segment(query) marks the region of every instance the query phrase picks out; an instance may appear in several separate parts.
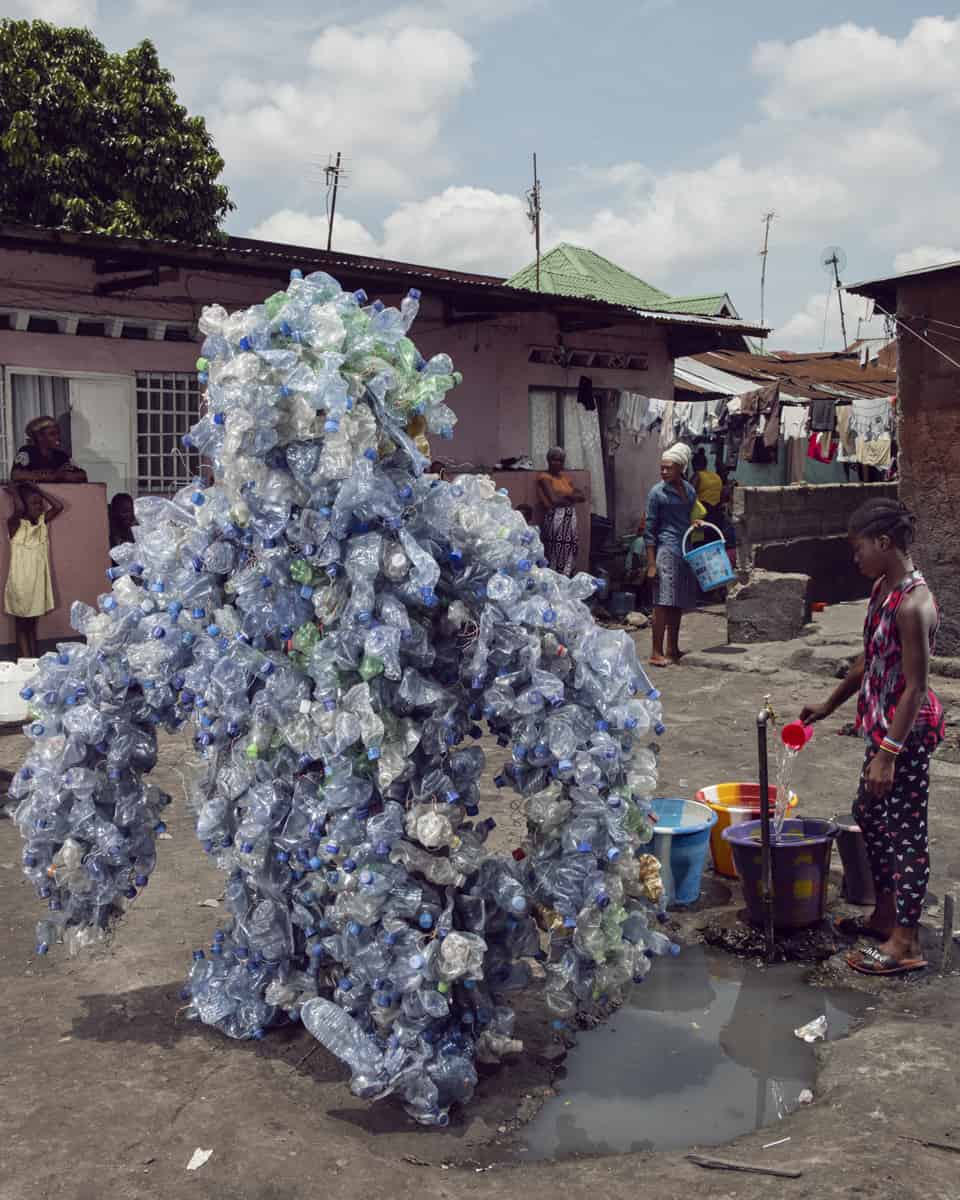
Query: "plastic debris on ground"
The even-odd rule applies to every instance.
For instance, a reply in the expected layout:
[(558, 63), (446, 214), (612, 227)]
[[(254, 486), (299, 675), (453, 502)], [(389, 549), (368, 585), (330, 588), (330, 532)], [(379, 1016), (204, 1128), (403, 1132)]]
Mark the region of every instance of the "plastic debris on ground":
[[(196, 753), (186, 792), (202, 847), (224, 872), (227, 919), (194, 955), (185, 987), (189, 1015), (235, 1038), (258, 1038), (278, 1022), (299, 1021), (350, 1068), (354, 1093), (372, 1100), (396, 1093), (419, 1123), (445, 1125), (451, 1104), (469, 1102), (477, 1081), (476, 1064), (519, 1052), (509, 995), (529, 984), (533, 959), (557, 1025), (622, 996), (650, 967), (650, 956), (678, 951), (655, 925), (662, 894), (655, 862), (639, 850), (650, 837), (661, 707), (627, 634), (599, 628), (587, 607), (596, 582), (584, 573), (568, 579), (547, 569), (539, 536), (486, 476), (425, 480), (431, 437), (449, 437), (456, 419), (445, 398), (459, 378), (444, 353), (425, 361), (407, 335), (420, 301), (412, 290), (397, 309), (345, 290), (327, 275), (293, 272), (289, 287), (246, 311), (207, 308), (201, 317), (203, 414), (184, 441), (213, 468), (171, 497), (138, 498), (135, 542), (114, 548), (108, 586), (95, 607), (75, 602), (71, 621), (85, 643), (61, 643), (21, 694), (30, 705), (29, 754), (9, 787), (25, 846), (22, 869), (49, 911), (36, 930), (40, 954), (63, 942), (72, 954), (105, 939), (153, 875), (169, 795), (149, 783), (161, 731), (186, 733)], [(486, 843), (494, 822), (479, 811), (485, 733), (511, 752), (495, 786), (519, 794), (529, 833), (514, 857), (491, 854)]]
[(825, 1015), (821, 1016), (805, 1024), (794, 1031), (795, 1037), (809, 1043), (825, 1039), (827, 1032), (827, 1019)]
[[(193, 1153), (186, 1167), (187, 1171), (196, 1171), (205, 1165), (209, 1160), (213, 1153), (213, 1149), (205, 1150), (198, 1147)], [(153, 1160), (147, 1160), (148, 1162)]]

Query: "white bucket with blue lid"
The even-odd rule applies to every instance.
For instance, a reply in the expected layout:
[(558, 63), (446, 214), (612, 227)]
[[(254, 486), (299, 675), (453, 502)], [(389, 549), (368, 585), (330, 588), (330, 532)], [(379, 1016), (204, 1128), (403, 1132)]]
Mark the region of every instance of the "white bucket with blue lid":
[[(702, 521), (698, 526), (691, 526), (684, 535), (681, 549), (683, 558), (691, 566), (701, 591), (708, 592), (727, 585), (734, 582), (736, 578), (727, 553), (723, 532), (716, 526)], [(687, 552), (687, 541), (694, 528), (710, 529), (716, 532), (719, 540), (708, 543)]]

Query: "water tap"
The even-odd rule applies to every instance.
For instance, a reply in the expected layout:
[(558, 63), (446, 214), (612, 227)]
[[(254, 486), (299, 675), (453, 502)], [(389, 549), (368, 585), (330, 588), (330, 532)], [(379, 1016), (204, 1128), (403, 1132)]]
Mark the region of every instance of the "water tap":
[(758, 715), (758, 724), (763, 725), (771, 724), (775, 725), (778, 719), (775, 711), (772, 706), (769, 693), (763, 700), (763, 706)]

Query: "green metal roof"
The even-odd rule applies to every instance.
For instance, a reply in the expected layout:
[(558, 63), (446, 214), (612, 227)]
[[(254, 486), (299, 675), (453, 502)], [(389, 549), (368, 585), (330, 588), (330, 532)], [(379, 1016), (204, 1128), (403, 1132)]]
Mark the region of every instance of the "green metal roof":
[(727, 295), (723, 294), (677, 298), (672, 298), (665, 302), (661, 302), (658, 306), (659, 310), (707, 316), (737, 315)]
[[(732, 316), (735, 312), (727, 294), (678, 298), (672, 297), (593, 251), (564, 243), (556, 247), (540, 258), (540, 289), (542, 293), (598, 300), (624, 307), (702, 316), (720, 316), (727, 307)], [(506, 280), (506, 286), (531, 291), (537, 290), (535, 261)]]
[[(540, 258), (540, 291), (544, 293), (599, 300), (625, 307), (647, 309), (659, 307), (669, 296), (592, 251), (567, 244), (561, 244)], [(507, 286), (536, 292), (536, 264), (532, 263), (507, 280)]]

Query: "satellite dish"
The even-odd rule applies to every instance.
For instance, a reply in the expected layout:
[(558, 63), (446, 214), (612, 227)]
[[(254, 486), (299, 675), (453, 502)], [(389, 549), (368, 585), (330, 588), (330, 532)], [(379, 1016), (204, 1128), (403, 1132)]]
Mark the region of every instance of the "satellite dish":
[(820, 259), (821, 267), (827, 272), (838, 278), (845, 269), (847, 262), (846, 254), (840, 246), (828, 246), (821, 252)]

